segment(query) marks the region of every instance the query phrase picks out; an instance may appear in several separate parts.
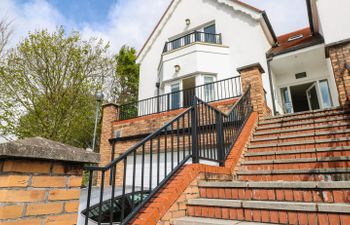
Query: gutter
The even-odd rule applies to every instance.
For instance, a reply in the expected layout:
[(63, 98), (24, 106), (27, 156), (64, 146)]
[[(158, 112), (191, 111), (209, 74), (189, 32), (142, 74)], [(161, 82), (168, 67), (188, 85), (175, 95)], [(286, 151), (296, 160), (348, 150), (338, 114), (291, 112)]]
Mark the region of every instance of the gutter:
[(267, 15), (266, 11), (263, 11), (262, 13), (263, 19), (264, 19), (267, 26), (270, 31), (270, 32), (275, 43), (276, 45), (277, 41), (277, 37), (275, 32)]
[(312, 32), (312, 35), (316, 34), (315, 33), (314, 23), (312, 11), (311, 0), (306, 0), (306, 2), (308, 14), (309, 23), (311, 32)]

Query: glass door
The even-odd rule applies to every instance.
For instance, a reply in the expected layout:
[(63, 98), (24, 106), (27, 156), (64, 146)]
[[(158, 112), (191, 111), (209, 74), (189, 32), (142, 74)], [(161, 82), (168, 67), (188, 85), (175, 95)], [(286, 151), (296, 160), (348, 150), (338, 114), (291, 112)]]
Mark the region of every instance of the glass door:
[(316, 110), (320, 109), (320, 104), (319, 97), (316, 84), (318, 83), (313, 83), (306, 91), (307, 98), (310, 111), (311, 110)]
[(283, 108), (285, 113), (292, 113), (294, 112), (293, 108), (293, 104), (292, 104), (290, 92), (288, 87), (284, 87), (286, 88), (281, 88), (281, 95), (283, 104)]
[(179, 109), (180, 107), (180, 94), (181, 96), (180, 89), (180, 84), (178, 83), (171, 85), (171, 109)]

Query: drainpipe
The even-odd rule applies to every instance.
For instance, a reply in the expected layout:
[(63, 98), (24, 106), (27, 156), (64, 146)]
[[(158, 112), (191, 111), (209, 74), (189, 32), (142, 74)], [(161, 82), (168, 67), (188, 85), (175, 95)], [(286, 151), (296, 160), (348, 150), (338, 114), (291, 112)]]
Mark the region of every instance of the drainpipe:
[(272, 83), (272, 77), (271, 72), (272, 72), (270, 64), (271, 61), (273, 61), (273, 59), (274, 58), (270, 57), (268, 58), (267, 59), (267, 63), (269, 76), (269, 80), (270, 86), (271, 94), (273, 109), (273, 115), (275, 116), (277, 114), (276, 110), (276, 106), (274, 93)]
[(156, 83), (157, 93), (157, 113), (161, 112), (160, 111), (160, 101), (159, 97), (160, 93), (160, 82), (158, 82)]

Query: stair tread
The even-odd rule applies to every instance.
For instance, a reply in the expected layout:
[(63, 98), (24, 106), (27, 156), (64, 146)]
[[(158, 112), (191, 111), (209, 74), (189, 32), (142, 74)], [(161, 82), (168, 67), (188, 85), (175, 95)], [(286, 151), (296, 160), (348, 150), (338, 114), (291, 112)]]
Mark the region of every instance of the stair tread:
[(251, 141), (253, 142), (262, 141), (266, 141), (284, 139), (294, 138), (311, 137), (317, 136), (332, 135), (339, 134), (350, 133), (350, 129), (343, 129), (345, 130), (329, 131), (316, 132), (310, 133), (306, 133), (291, 135), (284, 135), (271, 137), (259, 138), (255, 138)]
[(346, 151), (350, 150), (350, 146), (339, 146), (337, 147), (333, 147), (315, 148), (306, 149), (294, 150), (286, 150), (280, 151), (278, 150), (274, 151), (256, 152), (248, 152), (243, 155), (246, 157), (257, 156), (261, 156), (280, 155), (296, 154), (307, 153), (316, 153), (334, 151)]
[(267, 201), (245, 200), (236, 200), (216, 199), (212, 199), (200, 198), (198, 199), (192, 199), (188, 201), (188, 205), (199, 206), (206, 206), (236, 208), (262, 209), (266, 209), (266, 208), (270, 209), (279, 210), (293, 211), (316, 212), (323, 212), (346, 213), (350, 213), (350, 204), (342, 203), (314, 203), (302, 202), (280, 201)]
[(345, 156), (342, 156), (338, 157), (330, 157), (310, 158), (298, 158), (284, 159), (264, 160), (248, 160), (241, 163), (241, 165), (249, 165), (268, 164), (283, 164), (298, 163), (317, 162), (329, 162), (350, 161), (350, 157)]
[(183, 218), (178, 218), (173, 221), (173, 224), (176, 225), (219, 225), (217, 224), (224, 225), (273, 225), (269, 223), (248, 222), (232, 220), (214, 219), (210, 218), (196, 217), (181, 217)]
[(326, 173), (324, 174), (333, 173), (348, 173), (350, 172), (350, 168), (316, 168), (314, 169), (295, 169), (275, 170), (242, 170), (237, 172), (238, 175), (257, 175), (262, 174), (266, 175), (285, 174), (319, 174)]
[(259, 144), (252, 144), (248, 146), (248, 149), (257, 148), (275, 147), (282, 146), (298, 145), (309, 144), (326, 143), (331, 142), (350, 141), (350, 138), (348, 137), (341, 137), (339, 138), (332, 138), (318, 139), (312, 140), (294, 141), (290, 141), (278, 143)]
[(350, 181), (334, 181), (330, 182), (320, 181), (319, 182), (315, 181), (294, 181), (290, 182), (286, 181), (261, 182), (256, 182), (236, 181), (230, 182), (200, 182), (199, 185), (200, 188), (257, 188), (269, 188), (276, 189), (274, 188), (281, 189), (350, 189)]

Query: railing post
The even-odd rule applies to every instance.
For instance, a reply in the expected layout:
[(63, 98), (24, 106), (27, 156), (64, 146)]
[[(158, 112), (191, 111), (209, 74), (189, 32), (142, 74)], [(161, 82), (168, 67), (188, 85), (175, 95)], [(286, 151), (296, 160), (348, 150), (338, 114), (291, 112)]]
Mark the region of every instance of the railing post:
[(220, 163), (220, 166), (224, 166), (224, 156), (225, 158), (224, 150), (224, 146), (223, 127), (223, 121), (222, 114), (218, 112), (216, 112), (216, 131), (217, 145), (218, 159)]
[(192, 106), (193, 108), (191, 112), (191, 122), (192, 140), (192, 163), (195, 164), (199, 163), (199, 157), (198, 142), (197, 125), (198, 125), (197, 120), (197, 99), (194, 95), (193, 100), (193, 104)]

